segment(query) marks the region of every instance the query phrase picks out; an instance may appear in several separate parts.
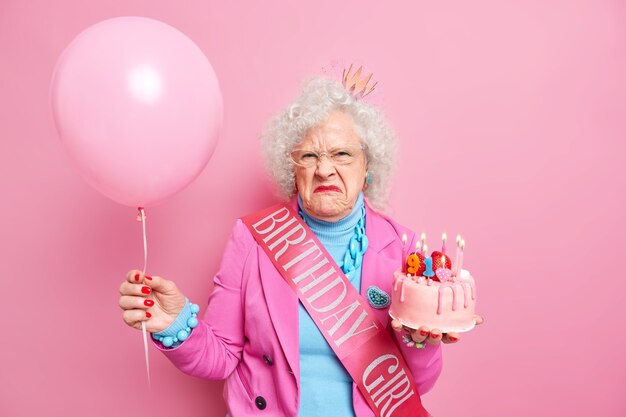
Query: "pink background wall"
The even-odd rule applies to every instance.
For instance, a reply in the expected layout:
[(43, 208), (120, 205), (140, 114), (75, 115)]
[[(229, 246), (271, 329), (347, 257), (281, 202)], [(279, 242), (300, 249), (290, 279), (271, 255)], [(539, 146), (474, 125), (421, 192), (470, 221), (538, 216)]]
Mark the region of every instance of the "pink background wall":
[(222, 137), (211, 163), (195, 183), (167, 203), (148, 211), (149, 272), (174, 279), (190, 298), (203, 304), (211, 288), (211, 278), (235, 218), (275, 201), (260, 164), (257, 139), (264, 122), (296, 95), (301, 79), (325, 71), (332, 76), (351, 61), (365, 64), (381, 83), (371, 99), (382, 106), (402, 140), (389, 212), (398, 220), (428, 234), (433, 249), (442, 230), (467, 237), (466, 265), (479, 280), (479, 308), (487, 322), (457, 345), (445, 347), (445, 370), (435, 389), (423, 399), (434, 416), (624, 416), (625, 337), (624, 216), (626, 105), (626, 7), (620, 1), (405, 1), (386, 6), (374, 1), (313, 2), (115, 1), (1, 1), (0, 6), (0, 269), (1, 275), (0, 416), (64, 415), (69, 416), (223, 416), (222, 383), (186, 377), (152, 349), (153, 388), (147, 389), (140, 336), (122, 323), (117, 290), (125, 270), (142, 265), (141, 231), (134, 210), (109, 201), (88, 186), (69, 163), (56, 137), (48, 104), (48, 85), (56, 58), (75, 35), (88, 26), (113, 16), (140, 15), (165, 21), (192, 37), (213, 63), (224, 93), (225, 117)]

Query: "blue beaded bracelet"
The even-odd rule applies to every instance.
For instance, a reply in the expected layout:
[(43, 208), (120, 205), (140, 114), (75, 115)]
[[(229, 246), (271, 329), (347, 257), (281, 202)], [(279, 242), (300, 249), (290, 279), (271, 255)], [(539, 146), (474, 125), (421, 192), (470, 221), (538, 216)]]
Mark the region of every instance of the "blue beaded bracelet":
[[(169, 336), (163, 336), (156, 334), (152, 334), (152, 338), (160, 342), (166, 347), (172, 347), (175, 343), (182, 342), (188, 338), (193, 328), (197, 327), (198, 323), (197, 314), (201, 308), (196, 304), (190, 304), (191, 317), (187, 318), (187, 325), (186, 329), (182, 329), (177, 332), (175, 337)], [(185, 301), (189, 304), (189, 299)]]

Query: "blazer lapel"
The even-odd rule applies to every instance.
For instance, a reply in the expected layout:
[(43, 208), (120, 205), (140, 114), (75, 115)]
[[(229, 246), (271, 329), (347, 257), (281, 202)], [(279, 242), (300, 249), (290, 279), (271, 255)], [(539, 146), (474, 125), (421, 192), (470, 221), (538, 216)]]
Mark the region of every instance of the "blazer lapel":
[(300, 362), (299, 358), (298, 307), (298, 297), (277, 270), (262, 248), (258, 247), (259, 266), (261, 281), (266, 302), (273, 326), (284, 354), (298, 382), (299, 379), (299, 368)]
[[(386, 256), (384, 249), (396, 243), (394, 230), (390, 227), (388, 223), (366, 205), (366, 233), (369, 243), (369, 247), (364, 256), (363, 262), (361, 288), (360, 295), (367, 300), (367, 289), (371, 286), (376, 286), (391, 296), (391, 285), (393, 281), (393, 271), (400, 267), (400, 260)], [(371, 308), (384, 326), (389, 322), (388, 308), (382, 309)], [(398, 248), (398, 254), (400, 255), (400, 248)]]

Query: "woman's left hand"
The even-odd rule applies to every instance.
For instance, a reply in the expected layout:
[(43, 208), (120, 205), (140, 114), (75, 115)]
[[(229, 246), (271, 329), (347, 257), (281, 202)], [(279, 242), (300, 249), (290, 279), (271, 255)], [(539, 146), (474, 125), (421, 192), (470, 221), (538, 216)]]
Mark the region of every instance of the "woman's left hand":
[[(390, 324), (395, 331), (401, 331), (405, 330), (409, 332), (412, 340), (416, 343), (421, 344), (425, 344), (425, 343), (434, 345), (442, 342), (447, 344), (452, 343), (457, 343), (460, 339), (459, 333), (453, 332), (447, 333), (443, 333), (438, 329), (430, 329), (426, 326), (422, 326), (417, 329), (412, 329), (405, 327), (397, 320), (393, 319)], [(484, 320), (482, 316), (476, 315), (475, 320), (477, 325), (483, 324)]]

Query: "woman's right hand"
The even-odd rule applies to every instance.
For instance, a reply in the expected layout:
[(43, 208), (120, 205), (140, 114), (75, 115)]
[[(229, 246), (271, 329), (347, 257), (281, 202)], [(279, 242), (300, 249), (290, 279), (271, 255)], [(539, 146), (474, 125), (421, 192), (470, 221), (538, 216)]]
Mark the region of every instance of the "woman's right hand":
[(156, 333), (166, 329), (176, 318), (185, 304), (185, 298), (173, 282), (157, 276), (148, 276), (137, 270), (130, 270), (126, 275), (126, 279), (121, 285), (119, 290), (121, 295), (119, 302), (120, 307), (124, 310), (123, 319), (128, 325), (136, 329), (141, 329), (141, 323), (145, 320), (147, 330), (152, 333)]

